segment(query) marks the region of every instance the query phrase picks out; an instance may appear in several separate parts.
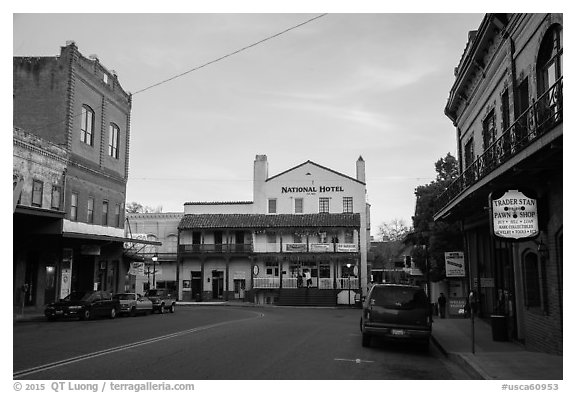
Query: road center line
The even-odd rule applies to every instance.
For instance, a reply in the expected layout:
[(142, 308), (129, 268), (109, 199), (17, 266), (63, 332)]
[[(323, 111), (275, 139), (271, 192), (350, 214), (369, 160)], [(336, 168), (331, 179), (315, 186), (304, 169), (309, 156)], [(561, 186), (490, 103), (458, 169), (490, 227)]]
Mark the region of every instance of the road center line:
[(374, 363), (374, 361), (367, 360), (355, 359), (346, 359), (336, 358), (333, 360), (338, 361), (340, 361), (353, 362), (357, 364), (364, 363)]
[[(67, 359), (46, 364), (28, 369), (15, 372), (13, 374), (14, 379), (23, 377), (32, 374), (51, 369), (75, 363), (82, 361), (129, 349), (166, 340), (177, 337), (234, 323), (249, 320), (254, 318), (245, 318), (239, 320), (227, 321), (190, 329), (161, 336), (136, 342), (86, 354)], [(258, 313), (257, 318), (261, 318), (265, 315), (262, 313)]]

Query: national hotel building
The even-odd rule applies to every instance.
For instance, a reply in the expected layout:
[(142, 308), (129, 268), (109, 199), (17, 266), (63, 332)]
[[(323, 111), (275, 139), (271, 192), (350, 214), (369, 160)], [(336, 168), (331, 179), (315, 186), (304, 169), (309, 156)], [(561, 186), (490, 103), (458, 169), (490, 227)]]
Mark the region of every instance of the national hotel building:
[[(563, 319), (563, 14), (486, 14), (477, 30), (469, 33), (469, 40), (455, 71), (455, 81), (450, 91), (445, 111), (456, 127), (460, 175), (438, 200), (434, 219), (460, 223), (463, 230), (470, 289), (476, 292), (479, 303), (479, 316), (487, 319), (494, 315), (505, 321), (504, 334), (508, 339), (525, 343), (527, 349), (562, 354)], [(492, 234), (489, 196), (499, 190), (522, 190), (537, 202), (539, 232), (536, 237), (525, 239), (503, 239)]]
[[(155, 252), (161, 265), (161, 273), (153, 279), (162, 287), (177, 288), (179, 300), (188, 301), (244, 300), (261, 304), (300, 305), (332, 305), (353, 303), (367, 288), (368, 279), (367, 254), (369, 239), (369, 206), (366, 202), (366, 188), (365, 161), (360, 157), (356, 163), (356, 177), (351, 177), (309, 161), (275, 175), (269, 176), (267, 155), (257, 155), (254, 162), (253, 201), (217, 202), (185, 202), (183, 215), (176, 213), (131, 214), (128, 219), (134, 231), (163, 243), (160, 248), (148, 250), (148, 255), (142, 255), (149, 265), (151, 253)], [(178, 242), (177, 256), (168, 249), (169, 238)], [(177, 217), (182, 217), (175, 228), (170, 227)], [(158, 237), (155, 228), (161, 228), (162, 235)], [(308, 273), (311, 278), (308, 287), (305, 277)]]

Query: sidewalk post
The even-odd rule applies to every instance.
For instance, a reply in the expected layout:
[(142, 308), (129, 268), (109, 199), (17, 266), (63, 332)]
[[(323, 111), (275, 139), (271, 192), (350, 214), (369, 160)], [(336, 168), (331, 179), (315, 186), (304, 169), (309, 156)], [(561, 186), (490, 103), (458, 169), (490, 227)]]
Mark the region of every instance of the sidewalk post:
[(474, 316), (474, 307), (471, 306), (473, 305), (475, 300), (473, 291), (470, 291), (469, 296), (470, 309), (471, 321), (471, 332), (472, 354), (475, 354), (475, 335)]

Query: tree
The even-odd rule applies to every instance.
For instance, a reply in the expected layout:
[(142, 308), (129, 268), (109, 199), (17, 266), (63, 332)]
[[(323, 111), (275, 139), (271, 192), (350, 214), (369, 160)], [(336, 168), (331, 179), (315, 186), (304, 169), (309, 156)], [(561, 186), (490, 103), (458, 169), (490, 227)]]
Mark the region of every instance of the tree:
[(412, 218), (414, 231), (408, 237), (408, 241), (417, 246), (426, 246), (424, 247), (415, 247), (413, 254), (413, 259), (415, 263), (422, 271), (426, 271), (426, 256), (430, 265), (430, 280), (435, 281), (443, 279), (445, 275), (444, 252), (462, 249), (462, 235), (458, 224), (434, 221), (435, 201), (458, 176), (458, 163), (455, 157), (448, 153), (446, 157), (438, 160), (435, 164), (437, 175), (435, 180), (428, 184), (419, 186), (415, 189), (416, 201), (415, 214)]
[(126, 213), (161, 213), (163, 209), (164, 208), (160, 205), (155, 208), (153, 208), (149, 206), (144, 206), (141, 204), (137, 202), (131, 202), (127, 204), (126, 205)]
[(127, 204), (126, 205), (126, 213), (142, 213), (143, 211), (143, 206), (139, 203), (135, 202), (131, 202)]
[(385, 222), (379, 225), (378, 230), (378, 234), (382, 239), (384, 241), (394, 241), (403, 240), (406, 235), (410, 230), (406, 225), (405, 220), (396, 218), (389, 222)]

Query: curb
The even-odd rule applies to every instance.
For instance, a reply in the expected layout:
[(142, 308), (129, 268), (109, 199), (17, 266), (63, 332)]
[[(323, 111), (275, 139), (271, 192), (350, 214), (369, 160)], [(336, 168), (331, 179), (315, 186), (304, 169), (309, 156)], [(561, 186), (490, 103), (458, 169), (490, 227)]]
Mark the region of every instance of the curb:
[(476, 380), (488, 380), (492, 379), (489, 375), (484, 372), (480, 367), (467, 356), (469, 354), (459, 353), (452, 353), (445, 350), (445, 349), (436, 338), (432, 335), (431, 337), (432, 341), (436, 347), (440, 350), (444, 356), (454, 363), (461, 367), (470, 377)]

